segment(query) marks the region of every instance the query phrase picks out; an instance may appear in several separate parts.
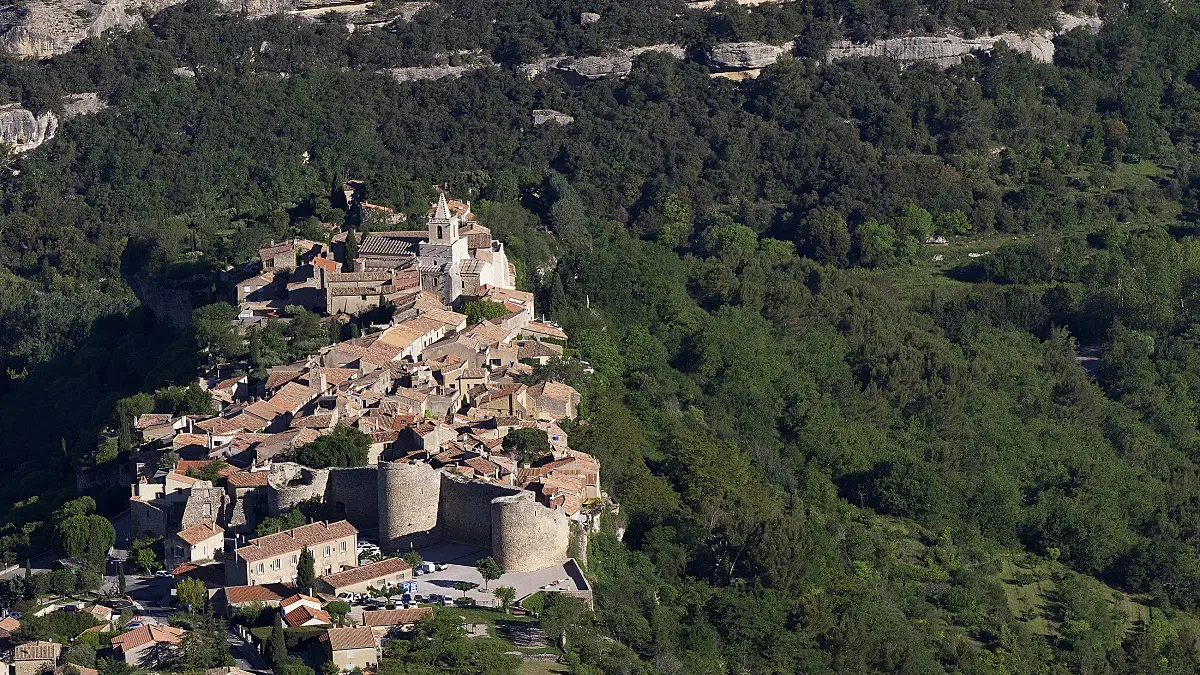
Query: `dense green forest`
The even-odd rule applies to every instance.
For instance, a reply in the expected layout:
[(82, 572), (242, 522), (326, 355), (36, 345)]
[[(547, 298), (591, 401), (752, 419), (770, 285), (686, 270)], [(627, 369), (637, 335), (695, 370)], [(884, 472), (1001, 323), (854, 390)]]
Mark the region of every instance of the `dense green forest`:
[[(555, 76), (530, 80), (508, 67), (544, 50), (583, 53), (610, 43), (807, 36), (817, 45), (839, 18), (865, 36), (942, 23), (986, 28), (1044, 26), (1053, 7), (1018, 3), (852, 3), (794, 3), (646, 21), (671, 3), (601, 4), (617, 26), (598, 42), (566, 24), (580, 8), (552, 3), (452, 3), (391, 30), (348, 36), (342, 27), (272, 18), (246, 23), (194, 2), (159, 13), (147, 29), (91, 41), (50, 62), (0, 62), (8, 98), (52, 110), (65, 92), (100, 91), (110, 108), (65, 122), (54, 141), (17, 160), (4, 177), (0, 237), (0, 457), (17, 477), (0, 485), (3, 555), (12, 560), (47, 545), (53, 511), (76, 494), (62, 477), (78, 467), (101, 475), (121, 460), (98, 448), (98, 435), (128, 433), (132, 396), (193, 378), (204, 325), (178, 332), (140, 304), (131, 287), (184, 290), (197, 306), (223, 298), (218, 271), (252, 257), (260, 243), (343, 217), (330, 191), (345, 178), (365, 179), (370, 200), (420, 213), (437, 183), (470, 198), (516, 260), (522, 280), (596, 371), (558, 363), (538, 376), (563, 378), (585, 392), (586, 417), (571, 429), (572, 446), (596, 454), (621, 513), (589, 546), (598, 599), (595, 618), (564, 611), (547, 619), (565, 631), (575, 672), (1194, 673), (1200, 630), (1191, 613), (1200, 603), (1200, 406), (1200, 245), (1195, 228), (1200, 128), (1200, 16), (1193, 4), (1134, 1), (1103, 6), (1104, 30), (1059, 36), (1054, 65), (1000, 49), (944, 71), (877, 60), (785, 59), (744, 84), (711, 79), (705, 67), (654, 53), (638, 57), (630, 77), (569, 86)], [(446, 49), (485, 49), (504, 65), (445, 80), (398, 84), (375, 69), (420, 62)], [(531, 125), (530, 110), (551, 107), (576, 117), (571, 126)], [(1076, 362), (1079, 343), (1099, 350), (1095, 380)]]

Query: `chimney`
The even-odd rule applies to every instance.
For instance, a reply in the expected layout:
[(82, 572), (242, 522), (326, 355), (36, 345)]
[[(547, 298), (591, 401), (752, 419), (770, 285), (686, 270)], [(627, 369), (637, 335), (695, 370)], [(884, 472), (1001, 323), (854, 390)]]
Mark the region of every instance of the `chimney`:
[(324, 373), (317, 369), (316, 370), (316, 374), (309, 377), (310, 387), (317, 395), (321, 395), (326, 391), (327, 385), (327, 379)]

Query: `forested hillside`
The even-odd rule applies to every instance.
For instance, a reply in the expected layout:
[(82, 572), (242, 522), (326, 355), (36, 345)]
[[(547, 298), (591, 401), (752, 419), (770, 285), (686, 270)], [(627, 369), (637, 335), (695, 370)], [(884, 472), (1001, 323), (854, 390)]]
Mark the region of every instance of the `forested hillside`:
[[(874, 60), (785, 59), (744, 84), (711, 78), (706, 68), (658, 53), (639, 56), (629, 77), (569, 86), (555, 75), (532, 80), (509, 67), (540, 51), (584, 53), (601, 45), (566, 25), (554, 4), (456, 3), (388, 31), (349, 35), (339, 26), (273, 18), (246, 23), (194, 2), (159, 13), (147, 29), (95, 40), (49, 62), (0, 62), (8, 98), (52, 110), (64, 93), (99, 91), (109, 108), (65, 122), (56, 139), (11, 163), (0, 221), (0, 461), (13, 469), (0, 488), (5, 509), (1, 551), (9, 561), (43, 549), (50, 513), (77, 491), (63, 477), (79, 467), (100, 478), (120, 462), (96, 437), (129, 429), (123, 398), (194, 378), (200, 326), (177, 331), (145, 307), (147, 295), (173, 290), (195, 307), (226, 298), (218, 271), (251, 258), (260, 244), (346, 217), (329, 196), (345, 178), (365, 179), (370, 201), (420, 214), (438, 183), (474, 200), (481, 220), (505, 241), (523, 282), (596, 372), (570, 364), (543, 371), (583, 390), (586, 413), (571, 431), (573, 446), (597, 456), (621, 514), (590, 544), (597, 616), (559, 616), (576, 672), (1194, 673), (1200, 598), (1200, 352), (1200, 243), (1196, 230), (1200, 117), (1200, 16), (1193, 4), (1139, 0), (1105, 5), (1100, 34), (1077, 30), (1057, 38), (1054, 65), (1000, 49), (946, 70)], [(848, 29), (890, 35), (922, 23), (1026, 28), (1043, 24), (1057, 7), (1011, 3), (888, 4), (866, 18), (830, 2), (733, 8), (656, 25), (638, 18), (668, 6), (612, 5), (600, 10), (629, 19), (626, 43), (810, 35), (844, 17)], [(373, 71), (450, 50), (479, 48), (504, 65), (451, 79), (401, 84)], [(572, 125), (532, 125), (530, 111), (547, 107), (575, 116)], [(1100, 356), (1080, 366), (1080, 343)]]

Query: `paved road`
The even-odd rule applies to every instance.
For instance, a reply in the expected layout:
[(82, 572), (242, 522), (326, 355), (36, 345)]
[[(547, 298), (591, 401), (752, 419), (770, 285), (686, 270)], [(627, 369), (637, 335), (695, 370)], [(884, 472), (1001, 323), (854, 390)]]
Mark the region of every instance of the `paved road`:
[(235, 631), (230, 628), (227, 640), (231, 653), (234, 657), (238, 668), (252, 672), (265, 674), (270, 672), (265, 660), (259, 655), (256, 648)]

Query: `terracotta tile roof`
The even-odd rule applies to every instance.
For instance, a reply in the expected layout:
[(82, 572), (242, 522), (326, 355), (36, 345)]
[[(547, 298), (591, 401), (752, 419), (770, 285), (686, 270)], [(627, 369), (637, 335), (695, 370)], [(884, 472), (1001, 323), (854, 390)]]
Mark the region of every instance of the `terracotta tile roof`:
[(486, 379), (488, 375), (487, 369), (475, 367), (476, 368), (467, 368), (462, 372), (461, 377), (468, 379)]
[(433, 320), (448, 326), (457, 326), (462, 324), (466, 321), (467, 315), (444, 309), (434, 308), (422, 309), (422, 316)]
[(245, 376), (236, 376), (238, 377), (229, 378), (218, 383), (210, 388), (213, 390), (235, 389), (237, 385), (241, 383)]
[(164, 643), (176, 645), (180, 643), (185, 632), (185, 629), (159, 624), (147, 624), (128, 632), (111, 638), (111, 646), (120, 651), (130, 651), (151, 643)]
[(266, 247), (260, 249), (260, 257), (266, 259), (286, 252), (290, 252), (294, 249), (291, 243), (283, 243), (274, 246)]
[(63, 647), (61, 644), (45, 641), (35, 641), (16, 646), (14, 649), (12, 657), (13, 661), (39, 660), (56, 660)]
[(274, 370), (269, 373), (265, 386), (266, 391), (270, 391), (280, 387), (289, 382), (299, 377), (303, 372), (299, 370), (282, 369), (280, 370)]
[(533, 340), (523, 342), (518, 348), (518, 359), (532, 359), (537, 358), (562, 356), (563, 352), (563, 348), (558, 345), (549, 344)]
[(256, 602), (279, 601), (286, 597), (295, 593), (295, 589), (289, 584), (273, 583), (260, 585), (224, 587), (226, 602), (233, 604)]
[(480, 405), (496, 400), (502, 399), (510, 395), (518, 395), (527, 389), (526, 385), (522, 384), (515, 384), (502, 387), (496, 390), (490, 391), (478, 398), (475, 404)]
[(294, 412), (308, 403), (318, 394), (308, 387), (299, 384), (293, 381), (287, 383), (277, 391), (275, 395), (268, 401), (274, 407), (287, 412)]
[(323, 413), (323, 414), (303, 416), (294, 418), (289, 425), (289, 428), (296, 429), (325, 429), (334, 426), (333, 417), (332, 413)]
[(303, 626), (314, 619), (323, 624), (330, 625), (332, 624), (331, 616), (325, 610), (312, 608), (306, 605), (301, 606), (287, 613), (283, 618), (285, 624), (294, 628)]
[(491, 476), (497, 474), (499, 469), (498, 465), (488, 460), (481, 457), (473, 457), (464, 461), (465, 464), (475, 470), (478, 474), (482, 475)]
[(384, 560), (364, 565), (321, 577), (322, 580), (336, 590), (345, 587), (365, 582), (369, 582), (379, 578), (399, 574), (405, 571), (411, 570), (411, 566), (401, 558), (389, 558)]
[(173, 472), (168, 472), (166, 478), (186, 485), (192, 485), (201, 481), (199, 479), (195, 478), (172, 471)]
[(343, 265), (337, 261), (327, 258), (316, 257), (311, 260), (314, 268), (325, 270), (328, 273), (338, 273)]
[(535, 321), (530, 321), (520, 329), (523, 331), (564, 340), (568, 338), (566, 333), (560, 329), (549, 324)]
[(269, 471), (238, 471), (230, 474), (226, 476), (228, 484), (236, 488), (249, 488), (264, 487), (268, 485)]
[[(189, 445), (199, 445), (208, 448), (209, 438), (206, 434), (180, 433), (175, 436), (172, 440), (172, 444), (175, 449)], [(202, 422), (197, 422), (197, 426), (201, 425), (209, 420)], [(214, 420), (218, 420), (221, 418), (210, 418)]]
[(327, 630), (319, 639), (323, 642), (328, 643), (333, 651), (356, 649), (366, 649), (375, 647), (375, 640), (374, 635), (368, 626), (349, 628), (335, 628)]
[(363, 612), (363, 626), (372, 627), (381, 627), (400, 626), (413, 624), (427, 615), (432, 615), (433, 609), (429, 607), (416, 607), (415, 608), (388, 610), (372, 610)]
[(306, 601), (320, 606), (322, 603), (319, 599), (312, 596), (300, 593), (295, 593), (279, 601), (280, 605), (285, 608), (299, 602), (304, 602)]
[(369, 434), (372, 443), (391, 443), (397, 440), (399, 435), (399, 432), (395, 430), (383, 430), (381, 431), (374, 431)]
[(207, 520), (179, 532), (175, 535), (189, 544), (194, 545), (210, 538), (224, 533), (224, 529), (211, 520)]
[(357, 529), (347, 521), (343, 520), (332, 523), (318, 522), (282, 532), (250, 540), (249, 544), (236, 550), (236, 555), (249, 563), (281, 555), (288, 552), (297, 551), (306, 546), (312, 548), (316, 545), (357, 534)]
[(3, 630), (12, 633), (18, 630), (20, 626), (20, 621), (10, 615), (1, 620), (0, 621), (0, 630)]
[(529, 390), (531, 395), (538, 397), (547, 397), (553, 399), (564, 401), (571, 401), (579, 397), (579, 393), (573, 388), (568, 385), (556, 382), (546, 381), (536, 385)]

